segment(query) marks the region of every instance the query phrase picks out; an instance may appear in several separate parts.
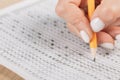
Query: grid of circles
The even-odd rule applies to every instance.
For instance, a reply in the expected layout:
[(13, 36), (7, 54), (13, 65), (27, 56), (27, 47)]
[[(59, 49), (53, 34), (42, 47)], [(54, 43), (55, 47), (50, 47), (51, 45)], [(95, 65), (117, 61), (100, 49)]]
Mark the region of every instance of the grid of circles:
[[(109, 80), (118, 80), (120, 75), (119, 64), (120, 64), (119, 59), (119, 54), (114, 55), (112, 54), (116, 52), (120, 53), (118, 49), (108, 53), (109, 52), (105, 53), (107, 52), (101, 48), (99, 48), (99, 51), (104, 53), (99, 53), (98, 56), (97, 61), (95, 64), (92, 60), (91, 62), (89, 51), (89, 45), (85, 44), (78, 38), (73, 35), (66, 29), (65, 22), (60, 19), (52, 12), (51, 8), (47, 7), (46, 8), (44, 5), (45, 9), (39, 9), (39, 7), (43, 7), (44, 6), (38, 5), (23, 10), (16, 14), (12, 13), (10, 15), (12, 16), (8, 16), (0, 19), (0, 33), (1, 31), (0, 38), (0, 45), (2, 45), (2, 47), (0, 47), (0, 49), (4, 51), (5, 52), (0, 54), (0, 55), (7, 59), (14, 64), (40, 79), (47, 80), (59, 80), (64, 79), (62, 80), (67, 80), (72, 79), (70, 80), (77, 79), (86, 79), (86, 77), (89, 79), (102, 80), (102, 79)], [(102, 59), (100, 58), (104, 59), (106, 60), (100, 60)], [(86, 75), (86, 76), (85, 78), (84, 75)]]

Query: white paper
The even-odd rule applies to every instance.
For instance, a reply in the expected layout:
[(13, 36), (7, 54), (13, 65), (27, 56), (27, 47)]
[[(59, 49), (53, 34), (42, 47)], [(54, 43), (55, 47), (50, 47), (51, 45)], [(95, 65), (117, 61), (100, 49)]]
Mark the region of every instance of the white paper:
[(113, 50), (106, 50), (100, 47), (98, 49), (97, 57), (96, 62), (93, 62), (90, 52), (89, 47), (89, 45), (84, 43), (84, 42), (77, 37), (71, 34), (66, 27), (66, 25), (64, 21), (55, 14), (55, 8), (57, 1), (58, 0), (46, 0), (46, 1), (34, 3), (33, 5), (17, 9), (3, 15), (1, 15), (0, 20), (0, 63), (4, 65), (20, 75), (21, 76), (27, 80), (119, 80), (120, 78), (120, 47), (119, 49), (120, 44), (119, 41), (116, 41), (116, 48)]

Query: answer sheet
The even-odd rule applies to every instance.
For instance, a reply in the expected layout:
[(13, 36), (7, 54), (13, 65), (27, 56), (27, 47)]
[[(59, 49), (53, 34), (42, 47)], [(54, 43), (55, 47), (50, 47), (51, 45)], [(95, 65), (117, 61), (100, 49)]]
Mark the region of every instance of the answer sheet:
[(90, 52), (89, 45), (84, 43), (81, 39), (70, 33), (68, 29), (66, 28), (66, 24), (64, 20), (58, 17), (55, 12), (55, 8), (57, 1), (58, 0), (48, 0), (42, 1), (38, 0), (38, 2), (28, 5), (24, 7), (22, 6), (21, 8), (12, 10), (9, 12), (4, 11), (4, 15), (3, 12), (0, 17), (0, 63), (8, 68), (12, 70), (21, 76), (26, 80), (120, 80), (120, 41), (116, 41), (116, 46), (114, 50), (107, 50), (103, 48), (99, 47), (98, 50), (96, 57), (96, 62), (93, 61)]

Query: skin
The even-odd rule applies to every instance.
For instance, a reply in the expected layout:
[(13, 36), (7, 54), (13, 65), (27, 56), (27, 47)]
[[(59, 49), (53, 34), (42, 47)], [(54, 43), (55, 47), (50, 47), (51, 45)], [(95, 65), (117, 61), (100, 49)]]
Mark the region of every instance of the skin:
[[(105, 25), (104, 29), (98, 32), (97, 35), (98, 40), (98, 44), (106, 43), (110, 43), (114, 44), (115, 37), (120, 34), (120, 12), (119, 14), (120, 10), (120, 0), (96, 0), (96, 10), (95, 10), (93, 15), (91, 21), (97, 17), (99, 17), (105, 24)], [(67, 26), (71, 32), (75, 34), (80, 37), (79, 32), (82, 30), (86, 31), (90, 38), (91, 40), (93, 33), (93, 31), (90, 26), (90, 23), (87, 16), (87, 0), (59, 0), (56, 8), (56, 13), (61, 17), (67, 22)]]

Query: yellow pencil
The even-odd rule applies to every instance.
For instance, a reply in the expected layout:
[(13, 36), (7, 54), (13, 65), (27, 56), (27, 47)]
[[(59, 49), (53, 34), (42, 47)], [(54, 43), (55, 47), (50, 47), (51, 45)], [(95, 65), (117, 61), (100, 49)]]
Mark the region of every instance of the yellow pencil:
[[(97, 38), (96, 33), (93, 33), (93, 37), (91, 41), (90, 42), (90, 47), (93, 58), (94, 62), (95, 60), (97, 48)], [(88, 14), (90, 20), (92, 16), (95, 9), (95, 0), (88, 0), (87, 4), (88, 2)]]

